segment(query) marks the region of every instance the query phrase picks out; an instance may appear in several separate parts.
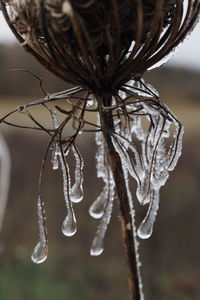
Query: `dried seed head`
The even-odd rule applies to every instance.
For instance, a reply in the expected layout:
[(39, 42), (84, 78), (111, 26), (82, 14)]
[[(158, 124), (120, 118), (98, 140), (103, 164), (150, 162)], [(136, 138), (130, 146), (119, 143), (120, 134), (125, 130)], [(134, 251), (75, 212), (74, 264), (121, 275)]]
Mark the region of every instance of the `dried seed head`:
[[(75, 83), (94, 90), (101, 90), (117, 88), (132, 77), (140, 76), (150, 67), (159, 61), (184, 39), (185, 35), (190, 31), (199, 14), (200, 7), (199, 0), (188, 1), (184, 0), (163, 0), (159, 1), (149, 0), (101, 0), (90, 0), (86, 1), (80, 0), (9, 0), (7, 11), (5, 4), (2, 4), (4, 14), (11, 24), (12, 29), (28, 51), (33, 53), (41, 63), (68, 82)], [(186, 3), (185, 13), (183, 8)]]

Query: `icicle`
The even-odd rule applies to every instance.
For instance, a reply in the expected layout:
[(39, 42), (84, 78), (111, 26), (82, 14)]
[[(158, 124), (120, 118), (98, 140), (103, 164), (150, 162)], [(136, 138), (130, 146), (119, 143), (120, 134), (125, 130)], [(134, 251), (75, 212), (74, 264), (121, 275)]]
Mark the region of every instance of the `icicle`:
[[(76, 220), (71, 201), (76, 202), (80, 202), (83, 197), (82, 185), (83, 177), (82, 173), (83, 163), (82, 158), (79, 152), (75, 146), (72, 147), (74, 155), (76, 160), (75, 173), (75, 177), (76, 181), (74, 185), (71, 190), (70, 184), (70, 180), (69, 169), (66, 161), (64, 157), (68, 156), (69, 148), (65, 154), (57, 142), (54, 142), (52, 160), (53, 169), (57, 169), (59, 165), (58, 158), (59, 158), (63, 175), (63, 187), (65, 203), (67, 208), (67, 214), (63, 222), (62, 227), (62, 231), (65, 236), (71, 237), (76, 233), (77, 229), (77, 224)], [(54, 126), (55, 129), (59, 127), (59, 123), (55, 111), (51, 111), (51, 114)]]
[(73, 203), (80, 203), (78, 202), (82, 201), (83, 197), (83, 191), (82, 184), (75, 183), (72, 187), (71, 190), (70, 194), (70, 198)]
[(112, 176), (111, 171), (109, 171), (109, 193), (107, 203), (105, 207), (104, 213), (100, 221), (99, 227), (93, 240), (91, 248), (90, 253), (92, 256), (97, 256), (101, 254), (102, 254), (104, 247), (103, 242), (104, 244), (104, 239), (107, 228), (110, 221), (113, 205), (114, 196), (115, 196), (114, 186), (114, 182)]
[[(141, 159), (139, 154), (133, 144), (126, 141), (124, 143), (124, 139), (120, 137), (118, 137), (118, 141), (116, 141), (113, 137), (113, 140), (112, 138), (113, 144), (121, 159), (123, 166), (136, 181), (137, 183), (137, 195), (138, 201), (142, 204), (144, 204), (148, 202), (148, 185), (147, 185), (145, 180), (148, 180), (143, 169), (143, 167), (141, 163)], [(129, 153), (128, 146), (134, 155), (135, 163), (131, 158), (131, 154)]]
[(103, 136), (101, 132), (96, 132), (95, 139), (97, 147), (96, 160), (97, 177), (100, 178), (104, 179), (105, 177), (105, 151), (104, 146), (105, 148)]
[(96, 161), (97, 176), (98, 178), (102, 178), (105, 184), (101, 193), (89, 208), (89, 212), (90, 216), (96, 219), (100, 219), (103, 215), (106, 208), (106, 202), (108, 197), (109, 189), (109, 177), (107, 163), (105, 160), (105, 149), (104, 140), (103, 136), (101, 132), (97, 132), (95, 138), (97, 146)]
[(76, 219), (74, 213), (70, 210), (65, 219), (62, 226), (62, 231), (65, 236), (69, 237), (73, 236), (76, 232), (77, 230), (77, 224)]
[(76, 233), (77, 229), (77, 225), (75, 216), (74, 212), (70, 198), (70, 180), (67, 162), (66, 161), (65, 162), (61, 152), (61, 154), (59, 157), (61, 165), (61, 167), (63, 175), (63, 187), (65, 203), (67, 208), (67, 215), (65, 219), (64, 220), (62, 227), (62, 231), (64, 235), (69, 237), (74, 235)]
[(82, 185), (83, 181), (83, 160), (81, 155), (77, 148), (73, 145), (72, 148), (73, 153), (75, 157), (76, 162), (75, 169), (75, 182), (71, 189), (70, 196), (70, 198), (72, 202), (76, 203), (80, 202), (83, 198), (83, 189)]
[(89, 208), (89, 212), (90, 216), (96, 219), (100, 219), (103, 216), (106, 202), (108, 195), (108, 185), (106, 184), (102, 192), (101, 193)]
[(152, 233), (153, 229), (153, 227), (156, 217), (159, 205), (159, 190), (152, 190), (151, 193), (151, 200), (147, 214), (145, 218), (140, 225), (137, 232), (138, 236), (142, 239), (146, 239), (150, 237)]
[(175, 167), (181, 154), (182, 148), (182, 143), (184, 131), (184, 127), (180, 124), (176, 122), (176, 132), (174, 136), (175, 141), (173, 145), (169, 150), (168, 156), (169, 155), (171, 160), (167, 169), (170, 171), (172, 171)]
[(35, 248), (31, 257), (32, 261), (37, 264), (43, 263), (46, 259), (48, 254), (48, 249), (47, 234), (47, 230), (45, 222), (45, 217), (44, 204), (42, 201), (40, 196), (38, 196), (38, 200), (37, 204), (38, 208), (38, 215), (39, 233), (39, 241)]

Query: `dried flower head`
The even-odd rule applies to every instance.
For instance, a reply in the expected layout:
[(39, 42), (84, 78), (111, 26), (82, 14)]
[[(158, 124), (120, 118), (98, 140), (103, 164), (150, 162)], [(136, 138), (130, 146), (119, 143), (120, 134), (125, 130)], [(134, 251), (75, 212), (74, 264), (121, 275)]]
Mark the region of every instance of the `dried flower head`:
[[(40, 62), (63, 79), (74, 84), (79, 84), (90, 89), (103, 92), (108, 89), (117, 89), (124, 83), (134, 77), (139, 76), (163, 58), (181, 42), (193, 26), (199, 13), (199, 1), (169, 0), (154, 1), (150, 0), (118, 0), (106, 1), (90, 0), (86, 1), (80, 0), (43, 0), (9, 0), (7, 6), (1, 0), (4, 13), (14, 33), (27, 50), (33, 54)], [(186, 2), (186, 10), (183, 9)]]

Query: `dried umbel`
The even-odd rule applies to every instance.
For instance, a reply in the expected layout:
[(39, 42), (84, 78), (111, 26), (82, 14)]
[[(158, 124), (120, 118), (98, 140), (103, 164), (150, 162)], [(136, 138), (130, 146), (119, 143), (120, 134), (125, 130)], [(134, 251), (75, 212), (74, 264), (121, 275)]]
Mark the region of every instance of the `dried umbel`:
[[(32, 53), (40, 62), (67, 82), (73, 83), (102, 93), (106, 90), (118, 90), (121, 85), (136, 76), (141, 76), (149, 68), (159, 61), (181, 42), (194, 25), (199, 12), (199, 0), (184, 1), (180, 0), (163, 0), (159, 1), (147, 0), (118, 0), (106, 1), (90, 0), (86, 1), (80, 0), (71, 1), (67, 0), (12, 0), (6, 1), (7, 5), (1, 0), (4, 14), (16, 36), (28, 51)], [(183, 9), (186, 2), (186, 10)]]
[[(33, 262), (40, 263), (46, 259), (48, 250), (46, 221), (41, 189), (44, 168), (48, 153), (52, 150), (52, 169), (61, 169), (63, 174), (63, 189), (67, 212), (61, 229), (65, 236), (72, 236), (78, 231), (73, 205), (83, 199), (83, 159), (76, 143), (77, 138), (81, 132), (96, 132), (97, 153), (96, 157), (97, 177), (103, 180), (105, 186), (88, 211), (92, 217), (101, 220), (91, 248), (91, 255), (100, 255), (103, 251), (103, 241), (111, 216), (113, 204), (116, 198), (119, 199), (123, 237), (127, 255), (130, 274), (130, 287), (132, 298), (136, 300), (143, 299), (137, 249), (134, 203), (129, 188), (129, 177), (135, 178), (137, 186), (136, 195), (140, 205), (148, 205), (147, 214), (137, 229), (137, 235), (144, 239), (151, 235), (158, 210), (160, 189), (168, 179), (169, 174), (175, 167), (181, 152), (182, 145), (183, 127), (167, 106), (160, 101), (158, 93), (142, 79), (143, 73), (167, 56), (185, 37), (195, 24), (200, 10), (199, 0), (162, 0), (158, 1), (148, 0), (90, 0), (86, 1), (82, 0), (12, 0), (6, 1), (0, 0), (3, 13), (10, 27), (24, 48), (48, 69), (67, 82), (80, 85), (69, 90), (51, 95), (46, 93), (44, 98), (24, 106), (21, 106), (1, 119), (2, 123), (17, 126), (7, 120), (12, 113), (19, 112), (25, 114), (35, 123), (35, 127), (25, 127), (37, 130), (43, 130), (50, 136), (42, 166), (39, 181), (38, 206), (39, 232), (39, 241), (32, 255)], [(31, 111), (31, 106), (40, 105), (49, 113), (53, 127), (47, 127), (39, 122)], [(74, 183), (71, 187), (70, 170), (67, 163), (69, 151), (74, 155), (75, 163)], [(49, 103), (64, 100), (67, 107), (57, 105), (52, 109)], [(93, 123), (87, 114), (97, 114), (97, 122)], [(65, 133), (70, 126), (72, 132), (70, 136)], [(57, 113), (64, 115), (60, 121)]]

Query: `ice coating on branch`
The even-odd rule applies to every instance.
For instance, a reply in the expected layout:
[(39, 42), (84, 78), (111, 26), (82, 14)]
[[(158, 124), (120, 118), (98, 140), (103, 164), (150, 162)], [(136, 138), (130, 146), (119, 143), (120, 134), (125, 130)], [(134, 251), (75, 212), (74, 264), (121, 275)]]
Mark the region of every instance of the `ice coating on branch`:
[(58, 159), (59, 151), (59, 146), (55, 141), (53, 147), (53, 148), (51, 161), (53, 170), (55, 170), (59, 168), (59, 163)]
[(73, 144), (72, 149), (75, 159), (75, 182), (71, 189), (70, 194), (70, 198), (72, 202), (76, 203), (80, 202), (83, 198), (83, 186), (82, 188), (83, 180), (83, 159), (79, 151), (75, 145), (74, 146)]
[[(59, 168), (59, 164), (58, 157), (60, 155), (60, 151), (58, 142), (54, 141), (53, 145), (51, 161), (53, 170), (55, 170)], [(51, 111), (51, 115), (54, 127), (56, 130), (59, 126), (59, 122), (56, 114), (56, 111)]]
[(35, 248), (31, 257), (32, 261), (37, 264), (43, 263), (46, 259), (48, 254), (48, 247), (47, 234), (47, 230), (45, 222), (46, 218), (45, 219), (44, 203), (43, 203), (40, 195), (39, 194), (37, 204), (38, 212), (38, 216), (39, 234), (39, 241)]
[(184, 127), (179, 124), (180, 125), (176, 127), (176, 131), (174, 135), (174, 144), (170, 147), (168, 155), (169, 159), (168, 164), (169, 162), (168, 171), (172, 171), (175, 167), (181, 154), (182, 148), (182, 142), (184, 131)]
[[(149, 85), (142, 80), (136, 81), (132, 80), (125, 84), (123, 92), (120, 92), (120, 97), (124, 97), (123, 101), (126, 105), (126, 96), (128, 100), (126, 107), (126, 115), (122, 113), (120, 118), (116, 118), (115, 123), (115, 132), (112, 139), (113, 144), (121, 159), (123, 166), (130, 176), (135, 179), (137, 184), (136, 193), (137, 198), (141, 205), (149, 204), (148, 213), (138, 229), (138, 234), (140, 238), (147, 238), (151, 235), (159, 206), (159, 200), (160, 188), (164, 186), (169, 176), (169, 172), (174, 169), (181, 154), (183, 133), (183, 127), (167, 106), (160, 101), (158, 97), (158, 93)], [(135, 97), (138, 97), (138, 100), (130, 100), (131, 91)], [(129, 127), (128, 131), (125, 125), (127, 123), (126, 116), (130, 116), (128, 121)], [(118, 110), (123, 110), (120, 107)], [(117, 114), (120, 115), (120, 111)]]
[(97, 177), (100, 178), (104, 179), (105, 177), (105, 165), (106, 167), (105, 161), (105, 157), (104, 146), (105, 148), (103, 136), (101, 132), (96, 132), (95, 141), (96, 141), (97, 149), (96, 157), (96, 161)]
[[(125, 84), (125, 88), (130, 91), (135, 93), (139, 96), (144, 97), (159, 97), (159, 93), (158, 92), (153, 86), (148, 83), (146, 83), (144, 79), (139, 79), (141, 80), (131, 80)], [(124, 94), (121, 94), (124, 99)]]

